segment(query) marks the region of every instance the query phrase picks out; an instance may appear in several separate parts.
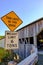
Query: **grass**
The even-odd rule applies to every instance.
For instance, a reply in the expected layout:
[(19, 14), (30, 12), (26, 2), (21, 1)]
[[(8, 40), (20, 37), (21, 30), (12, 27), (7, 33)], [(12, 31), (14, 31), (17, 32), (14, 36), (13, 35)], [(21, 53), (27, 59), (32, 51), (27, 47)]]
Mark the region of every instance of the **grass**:
[(0, 46), (0, 58), (2, 58), (4, 56), (5, 52), (4, 48), (1, 48)]
[(0, 36), (0, 39), (2, 39), (6, 36)]

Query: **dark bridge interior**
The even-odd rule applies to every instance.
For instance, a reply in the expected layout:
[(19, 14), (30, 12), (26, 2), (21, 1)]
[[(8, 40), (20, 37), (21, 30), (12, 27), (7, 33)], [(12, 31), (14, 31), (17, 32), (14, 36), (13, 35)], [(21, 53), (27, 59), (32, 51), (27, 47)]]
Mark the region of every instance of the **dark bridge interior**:
[(38, 34), (37, 39), (37, 45), (38, 49), (43, 50), (43, 31), (42, 31)]

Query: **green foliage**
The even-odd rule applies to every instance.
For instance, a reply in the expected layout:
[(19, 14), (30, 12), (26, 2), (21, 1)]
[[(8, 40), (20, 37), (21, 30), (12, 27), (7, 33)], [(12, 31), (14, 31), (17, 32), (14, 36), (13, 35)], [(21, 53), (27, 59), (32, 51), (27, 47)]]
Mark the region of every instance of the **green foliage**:
[(0, 59), (3, 58), (4, 54), (5, 56), (6, 50), (5, 52), (4, 48), (0, 48)]
[(6, 61), (8, 58), (9, 60), (9, 58), (11, 54), (9, 52), (8, 54), (8, 50), (7, 52), (4, 48), (0, 48), (0, 60), (2, 61)]
[(0, 36), (0, 39), (4, 38), (6, 36)]
[(5, 62), (6, 63), (15, 59), (14, 58), (15, 56), (16, 60), (14, 60), (18, 62), (21, 61), (21, 57), (20, 59), (17, 59), (17, 54), (16, 53), (12, 53), (14, 52), (10, 50), (5, 50), (4, 48), (0, 48), (0, 59), (1, 61), (0, 62)]

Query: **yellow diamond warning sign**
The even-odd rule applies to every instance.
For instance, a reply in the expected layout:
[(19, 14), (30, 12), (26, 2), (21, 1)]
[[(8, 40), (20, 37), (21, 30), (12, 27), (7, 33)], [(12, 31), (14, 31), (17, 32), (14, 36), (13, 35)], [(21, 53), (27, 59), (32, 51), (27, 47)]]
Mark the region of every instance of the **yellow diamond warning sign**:
[(7, 26), (11, 31), (14, 31), (21, 23), (22, 25), (22, 20), (17, 16), (15, 12), (11, 11), (11, 12), (2, 17), (1, 19)]

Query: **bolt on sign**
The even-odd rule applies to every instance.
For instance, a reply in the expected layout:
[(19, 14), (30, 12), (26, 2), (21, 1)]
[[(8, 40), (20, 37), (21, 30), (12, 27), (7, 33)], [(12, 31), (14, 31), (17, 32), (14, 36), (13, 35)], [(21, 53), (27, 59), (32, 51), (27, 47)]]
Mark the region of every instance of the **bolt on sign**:
[(17, 16), (15, 12), (11, 11), (11, 12), (2, 17), (1, 18), (1, 19), (11, 31), (14, 31), (21, 23), (22, 25), (22, 20)]
[(5, 49), (18, 49), (18, 34), (19, 33), (15, 32), (6, 31), (5, 34), (6, 39), (5, 37), (5, 44), (6, 42), (5, 46)]

